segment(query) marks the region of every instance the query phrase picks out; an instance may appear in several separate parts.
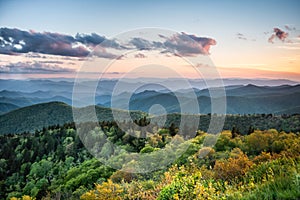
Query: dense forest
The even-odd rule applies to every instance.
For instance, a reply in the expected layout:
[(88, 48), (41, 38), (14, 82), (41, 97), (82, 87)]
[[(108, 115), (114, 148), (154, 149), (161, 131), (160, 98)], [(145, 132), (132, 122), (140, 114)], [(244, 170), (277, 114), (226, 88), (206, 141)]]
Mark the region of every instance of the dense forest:
[[(144, 117), (131, 124), (126, 122), (118, 123), (111, 121), (101, 121), (97, 127), (94, 123), (82, 123), (79, 127), (72, 123), (47, 127), (33, 133), (25, 132), (21, 134), (8, 134), (0, 136), (0, 199), (108, 199), (251, 199), (300, 199), (300, 145), (299, 122), (288, 123), (292, 116), (281, 116), (278, 130), (266, 123), (263, 131), (254, 127), (246, 126), (242, 129), (236, 126), (224, 127), (229, 130), (216, 135), (207, 133), (202, 130), (198, 130), (194, 138), (187, 138), (180, 134), (176, 125), (176, 119), (173, 115), (173, 122), (163, 128), (159, 128), (154, 125), (148, 126), (150, 119)], [(147, 173), (132, 173), (127, 170), (117, 170), (104, 164), (103, 158), (109, 158), (115, 154), (109, 146), (109, 142), (117, 145), (125, 153), (115, 158), (114, 163), (120, 163), (125, 159), (134, 161), (134, 155), (147, 155), (160, 156), (156, 152), (178, 145), (177, 149), (187, 147), (181, 155), (164, 168)], [(136, 138), (119, 128), (119, 126), (133, 127), (137, 125)], [(247, 120), (250, 124), (263, 118), (273, 118), (274, 116), (258, 115)], [(241, 116), (234, 116), (235, 124), (247, 124)], [(97, 159), (93, 156), (95, 152), (101, 156)], [(169, 151), (169, 156), (173, 157), (173, 152)], [(213, 146), (209, 141), (216, 141)], [(123, 168), (127, 166), (119, 166)]]
[[(97, 115), (97, 119), (100, 121), (112, 121), (114, 118), (112, 112), (112, 110), (119, 115), (123, 115), (127, 113), (127, 111), (108, 108), (97, 106), (91, 106), (80, 108), (74, 108), (62, 102), (52, 102), (48, 103), (37, 104), (18, 109), (2, 115), (0, 115), (0, 134), (10, 134), (28, 132), (34, 133), (37, 130), (50, 126), (57, 125), (57, 124), (62, 125), (73, 121), (73, 110), (81, 114), (77, 117), (77, 121), (84, 122), (92, 121), (94, 110)], [(247, 134), (254, 129), (266, 130), (272, 128), (279, 130), (277, 131), (294, 132), (300, 132), (300, 114), (291, 114), (293, 115), (285, 114), (278, 115), (270, 114), (257, 114), (233, 115), (227, 114), (225, 117), (224, 130), (231, 130), (234, 126), (236, 131), (242, 134)], [(200, 130), (207, 131), (212, 116), (209, 114), (195, 115), (189, 114), (185, 114), (186, 117), (195, 118), (199, 118), (200, 122), (198, 128)], [(183, 114), (177, 113), (167, 114), (165, 126), (169, 126), (173, 123), (176, 127), (180, 125)], [(163, 118), (166, 116), (159, 116), (153, 117), (144, 112), (138, 111), (130, 111), (130, 115), (133, 120), (137, 120), (147, 115), (152, 121), (161, 121), (156, 118)]]

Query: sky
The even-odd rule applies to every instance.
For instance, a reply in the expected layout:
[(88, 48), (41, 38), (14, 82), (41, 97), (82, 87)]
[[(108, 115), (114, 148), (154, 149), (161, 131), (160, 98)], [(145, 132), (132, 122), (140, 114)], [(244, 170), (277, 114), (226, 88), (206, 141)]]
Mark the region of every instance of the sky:
[[(296, 0), (279, 1), (275, 0), (247, 1), (222, 0), (200, 1), (113, 1), (67, 1), (8, 0), (0, 0), (0, 78), (57, 77), (74, 77), (79, 72), (83, 72), (86, 77), (96, 78), (100, 72), (105, 76), (113, 78), (121, 76), (136, 77), (146, 76), (161, 77), (169, 77), (172, 70), (185, 77), (198, 78), (197, 69), (210, 76), (206, 71), (216, 69), (221, 78), (279, 78), (300, 81), (300, 1)], [(167, 70), (159, 72), (156, 67), (146, 73), (138, 70), (137, 66), (148, 65), (156, 65), (161, 63), (165, 65)], [(149, 33), (146, 37), (139, 33), (144, 31)], [(103, 65), (114, 62), (109, 68)], [(195, 67), (191, 67), (187, 60), (192, 62)], [(105, 40), (108, 44), (98, 44)]]

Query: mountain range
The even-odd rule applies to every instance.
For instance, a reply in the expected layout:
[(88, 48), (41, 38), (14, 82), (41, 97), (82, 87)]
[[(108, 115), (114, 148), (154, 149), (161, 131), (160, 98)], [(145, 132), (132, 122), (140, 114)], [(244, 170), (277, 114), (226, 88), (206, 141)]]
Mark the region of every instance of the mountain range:
[[(220, 89), (219, 87), (213, 88), (202, 88), (201, 84), (201, 80), (191, 80), (191, 85), (196, 86), (191, 88), (181, 88), (178, 86), (179, 90), (171, 91), (157, 84), (148, 84), (146, 79), (145, 82), (129, 80), (122, 85), (123, 90), (115, 92), (117, 80), (102, 80), (98, 85), (93, 81), (82, 81), (78, 83), (79, 92), (77, 96), (73, 98), (73, 90), (74, 82), (70, 81), (54, 80), (0, 80), (0, 114), (6, 113), (22, 107), (30, 106), (36, 104), (51, 102), (60, 102), (77, 107), (84, 107), (95, 104), (103, 107), (114, 108), (129, 110), (139, 110), (147, 113), (153, 105), (158, 104), (165, 108), (166, 113), (180, 113), (182, 106), (189, 109), (184, 111), (191, 114), (199, 114), (199, 112), (191, 106), (191, 102), (197, 100), (201, 115), (211, 113), (211, 98), (218, 100), (222, 100), (224, 93), (221, 92), (211, 97), (210, 94)], [(234, 85), (225, 85), (224, 90), (226, 97), (226, 114), (247, 114), (262, 113), (285, 114), (292, 114), (300, 112), (300, 85), (295, 82), (284, 80), (257, 80), (257, 84), (265, 84), (268, 86), (262, 86), (251, 84), (244, 85), (240, 83), (256, 82), (253, 80), (225, 79), (223, 83), (238, 83)], [(157, 81), (159, 83), (168, 82), (176, 84), (176, 80), (171, 79)], [(97, 86), (95, 91), (89, 94), (90, 88), (95, 85)], [(131, 88), (139, 88), (132, 91)], [(286, 83), (282, 85), (276, 85), (276, 84)], [(179, 104), (178, 97), (181, 100)]]
[[(43, 128), (46, 128), (50, 126), (63, 125), (74, 121), (74, 116), (76, 116), (76, 123), (88, 122), (93, 121), (115, 121), (115, 113), (122, 119), (125, 119), (125, 115), (128, 114), (128, 111), (97, 106), (90, 106), (79, 108), (75, 108), (61, 102), (52, 102), (47, 103), (37, 104), (17, 109), (5, 114), (0, 115), (0, 134), (10, 134), (28, 132), (32, 133)], [(251, 115), (226, 115), (223, 130), (230, 130), (234, 127), (242, 134), (247, 134), (249, 130), (257, 128), (263, 130), (274, 128), (281, 131), (289, 132), (291, 131), (296, 133), (300, 131), (300, 124), (299, 126), (300, 115), (298, 114), (290, 115), (255, 114)], [(156, 116), (152, 115), (150, 116), (143, 112), (139, 111), (131, 111), (130, 114), (132, 120), (138, 120), (145, 116), (149, 116), (150, 122), (157, 123), (158, 121), (161, 126), (169, 127), (173, 122), (176, 126), (180, 126), (182, 114), (176, 113), (168, 114), (165, 116), (160, 115)], [(196, 119), (200, 120), (199, 127), (200, 130), (207, 131), (210, 124), (211, 115), (207, 114), (195, 115), (190, 114), (185, 116), (192, 120)], [(165, 117), (166, 120), (163, 125), (161, 123)], [(96, 119), (94, 120), (93, 114), (96, 113)]]

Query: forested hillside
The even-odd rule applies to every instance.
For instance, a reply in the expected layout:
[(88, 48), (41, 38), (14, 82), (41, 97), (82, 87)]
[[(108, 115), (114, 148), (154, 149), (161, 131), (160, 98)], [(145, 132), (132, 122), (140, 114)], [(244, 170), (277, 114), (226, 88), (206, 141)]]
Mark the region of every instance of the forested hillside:
[[(300, 85), (295, 82), (283, 80), (223, 80), (225, 86), (221, 88), (208, 88), (203, 80), (189, 80), (192, 88), (182, 88), (181, 80), (163, 79), (157, 79), (158, 83), (164, 84), (169, 83), (176, 89), (170, 90), (156, 84), (145, 84), (147, 81), (143, 79), (136, 80), (126, 81), (122, 82), (123, 88), (121, 93), (113, 93), (117, 80), (102, 80), (97, 84), (93, 81), (83, 81), (79, 83), (78, 87), (84, 91), (96, 84), (97, 88), (94, 94), (88, 94), (83, 93), (74, 100), (72, 91), (74, 83), (70, 81), (34, 80), (0, 80), (0, 115), (1, 113), (1, 104), (7, 104), (12, 105), (4, 109), (3, 113), (14, 110), (17, 107), (24, 107), (36, 104), (58, 101), (70, 105), (74, 105), (82, 107), (94, 104), (110, 108), (112, 107), (111, 99), (114, 99), (113, 108), (124, 109), (137, 110), (148, 112), (150, 107), (155, 104), (159, 104), (163, 106), (167, 113), (181, 113), (182, 105), (189, 104), (191, 100), (197, 98), (199, 106), (200, 112), (204, 114), (212, 113), (211, 108), (211, 98), (218, 98), (226, 94), (226, 114), (261, 114), (265, 113), (280, 114), (300, 114), (300, 104), (298, 100), (300, 96)], [(190, 114), (200, 114), (194, 108), (187, 111)], [(210, 93), (215, 90), (219, 90), (218, 94), (211, 96)], [(88, 97), (90, 95), (95, 96), (92, 103)], [(181, 106), (178, 101), (178, 97), (181, 97)], [(132, 88), (141, 88), (136, 91)]]
[[(16, 133), (29, 132), (33, 133), (37, 130), (50, 126), (57, 125), (61, 125), (75, 121), (73, 120), (72, 107), (62, 102), (51, 102), (49, 103), (45, 103), (33, 105), (15, 110), (0, 116), (0, 134), (12, 134)], [(254, 129), (258, 129), (265, 130), (271, 128), (277, 129), (279, 131), (292, 132), (296, 132), (300, 131), (300, 114), (295, 114), (291, 115), (287, 114), (273, 115), (275, 114), (249, 114), (245, 115), (226, 115), (224, 126), (224, 130), (230, 130), (235, 129), (235, 131), (241, 134), (245, 134)], [(97, 114), (97, 119), (100, 121), (111, 121), (114, 119), (111, 108), (107, 108), (99, 106), (90, 106), (86, 107), (73, 109), (77, 112), (80, 113), (76, 120), (82, 122), (90, 121), (93, 117), (94, 107)], [(204, 114), (202, 115), (188, 115), (188, 117), (200, 119), (198, 129), (205, 131), (208, 129), (211, 116), (210, 114)], [(166, 115), (166, 123), (165, 126), (170, 126), (172, 123), (176, 126), (180, 126), (182, 114), (176, 113)], [(150, 116), (147, 113), (139, 111), (130, 111), (130, 114), (133, 120), (138, 119), (144, 116), (148, 116), (150, 120), (157, 121), (165, 116)], [(114, 110), (114, 112), (122, 115), (128, 112), (124, 110)]]
[[(138, 154), (147, 154), (156, 156), (155, 152), (172, 147), (171, 140), (181, 141), (183, 145), (177, 148), (182, 148), (188, 143), (188, 149), (172, 163), (165, 168), (149, 173), (137, 174), (113, 169), (104, 165), (90, 154), (84, 146), (73, 123), (45, 128), (32, 134), (28, 133), (4, 135), (0, 135), (0, 177), (1, 199), (60, 199), (167, 199), (300, 199), (300, 137), (299, 132), (287, 133), (273, 129), (263, 131), (253, 130), (246, 135), (242, 135), (235, 131), (223, 131), (219, 136), (208, 134), (202, 131), (198, 131), (196, 137), (186, 140), (174, 132), (174, 125), (159, 130), (154, 126), (144, 130), (148, 138), (143, 138), (139, 135), (134, 137), (122, 131), (115, 122), (101, 122), (99, 127), (94, 127), (92, 123), (85, 124), (90, 130), (86, 130), (91, 136), (84, 143), (97, 150), (99, 154), (105, 157), (114, 155), (105, 143), (100, 144), (92, 141), (97, 138), (106, 136), (108, 141), (112, 142), (127, 152)], [(143, 126), (149, 122), (146, 118), (142, 118), (134, 123)], [(134, 159), (131, 154), (123, 154), (119, 159)], [(211, 146), (206, 142), (218, 137), (215, 145)], [(138, 133), (142, 135), (143, 129)], [(170, 152), (170, 157), (174, 153)]]
[[(56, 125), (64, 125), (62, 124), (73, 122), (73, 112), (72, 107), (64, 103), (60, 102), (51, 102), (47, 103), (37, 104), (15, 110), (0, 116), (0, 134), (14, 133), (31, 132), (41, 129), (45, 127)], [(97, 115), (97, 119), (100, 121), (109, 121), (113, 120), (112, 109), (98, 106), (89, 106), (81, 108), (74, 108), (74, 112), (81, 113), (78, 115), (77, 122), (84, 122), (91, 121), (93, 112), (95, 111)], [(137, 111), (130, 111), (131, 115), (133, 119), (138, 119), (145, 115), (145, 113)], [(115, 110), (115, 112), (119, 114), (123, 114), (127, 112), (123, 110)], [(18, 124), (18, 126), (15, 125)]]

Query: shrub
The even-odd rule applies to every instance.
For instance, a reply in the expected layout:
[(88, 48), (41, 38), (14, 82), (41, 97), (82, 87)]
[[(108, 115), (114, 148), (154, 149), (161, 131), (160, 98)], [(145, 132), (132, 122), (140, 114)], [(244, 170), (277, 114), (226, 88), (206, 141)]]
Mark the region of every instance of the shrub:
[(232, 182), (236, 179), (241, 178), (248, 171), (250, 167), (253, 163), (249, 159), (240, 149), (235, 149), (231, 151), (234, 152), (239, 152), (232, 159), (232, 157), (227, 160), (217, 160), (214, 167), (215, 177), (215, 178), (224, 180)]

